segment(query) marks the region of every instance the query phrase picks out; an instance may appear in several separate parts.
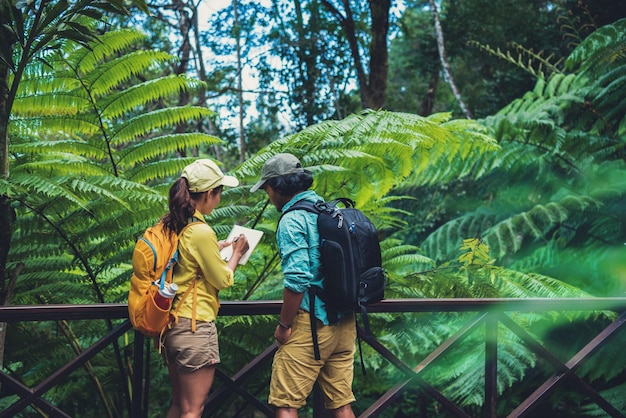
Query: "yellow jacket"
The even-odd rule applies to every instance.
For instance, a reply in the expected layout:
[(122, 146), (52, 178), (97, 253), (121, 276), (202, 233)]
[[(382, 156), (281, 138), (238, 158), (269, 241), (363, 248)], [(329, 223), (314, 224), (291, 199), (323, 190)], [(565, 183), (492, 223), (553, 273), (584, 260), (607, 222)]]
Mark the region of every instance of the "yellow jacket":
[[(220, 256), (217, 236), (211, 227), (205, 223), (188, 226), (179, 239), (179, 260), (174, 269), (173, 280), (179, 287), (174, 303), (175, 310), (181, 297), (197, 277), (197, 292), (196, 321), (212, 321), (216, 319), (219, 307), (218, 291), (232, 286), (234, 282), (234, 273)], [(178, 310), (178, 317), (192, 318), (193, 294), (193, 289), (188, 295)], [(202, 214), (197, 210), (193, 217), (204, 220)]]

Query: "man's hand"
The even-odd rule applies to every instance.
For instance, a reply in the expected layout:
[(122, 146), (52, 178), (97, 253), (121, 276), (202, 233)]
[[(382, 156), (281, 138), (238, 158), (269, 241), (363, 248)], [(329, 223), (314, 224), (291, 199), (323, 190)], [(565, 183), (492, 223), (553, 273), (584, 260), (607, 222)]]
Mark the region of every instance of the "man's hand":
[(285, 328), (279, 325), (277, 325), (274, 335), (275, 339), (281, 344), (285, 344), (288, 340), (290, 337), (292, 333), (292, 329), (290, 328)]

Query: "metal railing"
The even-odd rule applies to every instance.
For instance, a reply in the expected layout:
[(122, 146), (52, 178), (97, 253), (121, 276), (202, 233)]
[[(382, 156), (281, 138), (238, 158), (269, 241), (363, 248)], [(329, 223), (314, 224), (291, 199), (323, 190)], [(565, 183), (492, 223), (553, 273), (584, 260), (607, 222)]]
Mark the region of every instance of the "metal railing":
[[(626, 412), (603, 397), (594, 386), (577, 375), (577, 371), (622, 330), (626, 321), (626, 298), (592, 298), (588, 299), (401, 299), (385, 300), (367, 308), (369, 313), (436, 313), (455, 312), (476, 313), (456, 332), (416, 365), (408, 365), (371, 335), (358, 328), (360, 339), (401, 371), (405, 376), (360, 414), (362, 418), (379, 416), (406, 392), (417, 385), (423, 395), (436, 400), (447, 416), (468, 417), (472, 416), (425, 379), (426, 372), (439, 359), (471, 334), (484, 330), (484, 401), (480, 417), (497, 418), (498, 392), (497, 388), (498, 364), (498, 328), (505, 327), (512, 332), (554, 371), (540, 386), (505, 415), (509, 417), (532, 416), (533, 411), (557, 388), (566, 382), (601, 408), (608, 417), (625, 417)], [(617, 313), (616, 319), (589, 341), (576, 354), (565, 360), (559, 358), (512, 319), (507, 313), (546, 312), (552, 311), (612, 311)], [(50, 417), (69, 417), (69, 415), (45, 399), (43, 395), (105, 348), (112, 344), (118, 352), (117, 339), (132, 329), (128, 320), (116, 326), (110, 324), (109, 332), (88, 348), (79, 353), (74, 359), (34, 387), (28, 387), (4, 371), (0, 371), (0, 383), (4, 391), (17, 395), (19, 399), (4, 411), (0, 412), (0, 417), (14, 417), (30, 405)], [(109, 321), (127, 319), (127, 308), (125, 304), (0, 306), (0, 322), (15, 322), (105, 319)], [(269, 417), (273, 416), (273, 409), (244, 388), (246, 381), (260, 369), (268, 366), (277, 345), (272, 344), (231, 377), (217, 369), (216, 376), (223, 384), (209, 395), (205, 411), (211, 411), (214, 406), (223, 403), (235, 394), (242, 397), (260, 413)], [(129, 416), (135, 418), (147, 416), (148, 406), (146, 402), (149, 388), (143, 374), (146, 364), (144, 337), (140, 333), (135, 333), (132, 368), (132, 390), (126, 397)], [(219, 316), (252, 315), (279, 315), (281, 301), (223, 301)], [(327, 416), (317, 395), (315, 396), (314, 417)], [(127, 375), (122, 361), (118, 360), (121, 375)], [(618, 364), (622, 371), (626, 368), (626, 364)]]

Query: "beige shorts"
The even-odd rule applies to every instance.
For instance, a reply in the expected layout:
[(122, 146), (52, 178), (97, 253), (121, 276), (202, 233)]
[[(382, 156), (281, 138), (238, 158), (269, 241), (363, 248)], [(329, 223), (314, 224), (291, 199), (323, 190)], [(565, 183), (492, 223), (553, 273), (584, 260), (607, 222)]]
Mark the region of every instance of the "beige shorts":
[(165, 352), (168, 362), (175, 364), (177, 369), (180, 374), (185, 374), (193, 372), (203, 367), (216, 364), (220, 362), (217, 330), (214, 322), (197, 321), (195, 334), (191, 332), (191, 320), (187, 318), (179, 318), (179, 322), (176, 326), (165, 333), (164, 340)]
[(355, 398), (352, 389), (356, 333), (355, 320), (353, 316), (343, 319), (337, 324), (324, 326), (319, 320), (317, 324), (317, 332), (321, 360), (315, 360), (313, 350), (312, 337), (308, 313), (301, 310), (292, 324), (292, 335), (285, 345), (280, 345), (274, 357), (270, 387), (269, 404), (278, 407), (286, 407), (299, 408), (304, 406), (316, 380), (318, 381), (325, 400), (325, 408), (330, 409), (335, 409), (354, 402)]

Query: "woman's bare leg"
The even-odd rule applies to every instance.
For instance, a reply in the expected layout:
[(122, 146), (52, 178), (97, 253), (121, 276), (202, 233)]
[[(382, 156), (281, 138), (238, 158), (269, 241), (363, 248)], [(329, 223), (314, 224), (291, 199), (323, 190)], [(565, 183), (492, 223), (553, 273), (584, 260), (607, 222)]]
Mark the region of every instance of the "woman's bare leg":
[(180, 407), (180, 418), (200, 418), (214, 378), (215, 370), (215, 365), (207, 366), (188, 374), (178, 374)]
[(166, 418), (180, 418), (181, 414), (180, 403), (180, 394), (179, 375), (175, 365), (170, 361), (167, 366), (169, 372), (172, 391), (172, 397), (171, 402)]

